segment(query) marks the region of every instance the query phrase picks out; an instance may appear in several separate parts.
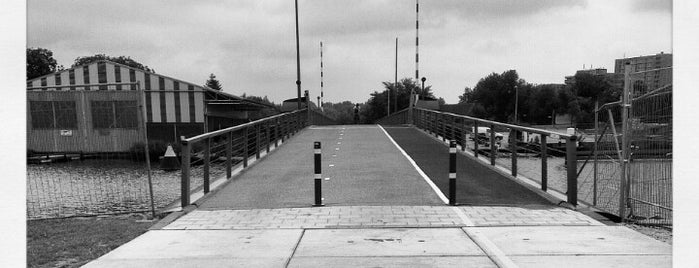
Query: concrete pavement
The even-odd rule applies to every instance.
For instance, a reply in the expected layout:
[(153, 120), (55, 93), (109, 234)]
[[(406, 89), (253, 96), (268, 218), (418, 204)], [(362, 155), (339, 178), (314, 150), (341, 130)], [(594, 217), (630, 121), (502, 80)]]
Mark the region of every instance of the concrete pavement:
[[(163, 222), (160, 229), (152, 230), (90, 263), (86, 267), (421, 267), (672, 267), (671, 246), (620, 226), (607, 226), (579, 212), (551, 205), (537, 196), (517, 197), (523, 189), (507, 190), (519, 186), (515, 182), (498, 181), (490, 185), (512, 195), (485, 196), (484, 204), (453, 207), (444, 205), (438, 180), (425, 175), (432, 174), (441, 160), (425, 165), (425, 161), (404, 156), (377, 126), (338, 126), (334, 127), (313, 127), (304, 130), (250, 169), (245, 171), (198, 204), (198, 208), (170, 222)], [(312, 143), (315, 139), (323, 141), (323, 176), (330, 178), (323, 183), (326, 207), (312, 207)], [(469, 174), (474, 168), (462, 169), (459, 177), (477, 181), (488, 173)], [(424, 151), (426, 155), (439, 160), (442, 153)], [(414, 142), (422, 151), (433, 145), (421, 142)], [(410, 161), (423, 166), (425, 171), (421, 175)], [(489, 186), (489, 181), (483, 181), (481, 186), (472, 186), (471, 190)], [(412, 142), (402, 142), (405, 147), (411, 146)]]

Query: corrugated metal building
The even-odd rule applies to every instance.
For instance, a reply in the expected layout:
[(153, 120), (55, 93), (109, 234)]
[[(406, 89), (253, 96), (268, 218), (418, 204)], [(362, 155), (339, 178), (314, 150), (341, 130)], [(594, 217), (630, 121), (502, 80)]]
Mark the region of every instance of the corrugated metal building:
[[(143, 122), (144, 118), (149, 141), (177, 142), (180, 136), (189, 136), (235, 125), (248, 121), (248, 112), (271, 107), (260, 103), (184, 81), (108, 61), (98, 61), (87, 65), (72, 68), (27, 81), (27, 149), (37, 152), (126, 152), (136, 143), (144, 140)], [(140, 105), (145, 103), (145, 109)]]

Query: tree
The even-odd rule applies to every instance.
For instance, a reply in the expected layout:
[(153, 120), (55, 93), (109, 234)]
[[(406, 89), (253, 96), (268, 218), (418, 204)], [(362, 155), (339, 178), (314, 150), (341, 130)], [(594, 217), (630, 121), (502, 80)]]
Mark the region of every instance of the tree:
[(96, 61), (102, 60), (106, 60), (121, 64), (138, 69), (143, 70), (150, 73), (155, 73), (155, 70), (148, 67), (134, 60), (127, 56), (122, 56), (114, 57), (108, 56), (104, 54), (96, 54), (92, 56), (85, 56), (76, 58), (72, 66), (70, 67), (75, 67), (77, 66), (89, 64)]
[(468, 103), (472, 101), (473, 95), (473, 90), (469, 87), (465, 87), (464, 92), (463, 94), (459, 96), (459, 104), (464, 103)]
[(375, 91), (371, 93), (371, 97), (361, 109), (361, 116), (365, 121), (367, 123), (372, 123), (377, 119), (381, 118), (387, 115), (387, 104), (388, 90), (391, 90), (391, 106), (392, 113), (395, 112), (392, 107), (396, 107), (397, 111), (408, 108), (411, 90), (417, 94), (419, 99), (424, 99), (437, 100), (432, 92), (431, 86), (427, 86), (423, 89), (415, 80), (408, 78), (403, 78), (396, 85), (392, 82), (382, 82), (385, 88), (382, 92)]
[(594, 121), (594, 112), (595, 102), (599, 102), (600, 105), (618, 100), (620, 99), (621, 93), (620, 89), (613, 88), (611, 84), (605, 76), (589, 74), (590, 73), (577, 73), (575, 76), (575, 83), (572, 85), (571, 90), (573, 94), (573, 99), (575, 103), (570, 102), (570, 108), (572, 108), (570, 112), (576, 123), (590, 123)]
[(354, 116), (354, 106), (355, 106), (352, 102), (348, 101), (344, 101), (339, 103), (332, 103), (328, 102), (324, 103), (323, 102), (324, 114), (333, 119), (339, 124), (353, 124)]
[[(516, 70), (508, 70), (501, 74), (493, 73), (479, 80), (473, 91), (473, 101), (481, 105), (488, 119), (504, 122), (511, 118), (513, 119), (515, 102), (515, 86), (517, 86), (520, 104), (527, 102), (521, 98), (526, 97), (531, 87), (527, 82), (519, 78)], [(526, 111), (526, 108), (519, 108)]]
[(206, 81), (205, 86), (210, 88), (213, 89), (221, 91), (222, 90), (222, 86), (220, 82), (216, 79), (216, 76), (212, 73), (211, 73), (208, 80)]
[(50, 50), (42, 48), (27, 48), (26, 51), (26, 79), (28, 80), (48, 74), (58, 71), (62, 70), (63, 67), (57, 65), (57, 61), (53, 57), (53, 52)]

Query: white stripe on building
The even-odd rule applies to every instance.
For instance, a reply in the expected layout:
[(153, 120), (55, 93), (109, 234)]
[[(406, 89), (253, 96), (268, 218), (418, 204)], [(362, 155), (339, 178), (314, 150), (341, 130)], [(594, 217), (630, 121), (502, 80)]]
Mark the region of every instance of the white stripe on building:
[(160, 123), (164, 121), (161, 117), (160, 104), (160, 93), (154, 92), (159, 89), (159, 77), (156, 75), (150, 75), (150, 88), (146, 88), (146, 90), (151, 90), (150, 99), (151, 97), (152, 123)]
[[(107, 83), (110, 84), (111, 84), (116, 82), (115, 73), (115, 66), (111, 64), (107, 63), (106, 64), (106, 73)], [(110, 90), (116, 90), (116, 86), (108, 86), (107, 89)]]
[[(93, 64), (88, 65), (89, 78), (90, 84), (95, 84), (99, 83), (98, 80), (98, 72), (97, 63), (93, 63)], [(97, 86), (92, 86), (91, 85), (90, 90), (99, 90), (99, 87)]]
[[(174, 94), (176, 93), (170, 92), (166, 92), (165, 95), (166, 118), (166, 122), (170, 123), (172, 122), (176, 122), (175, 107), (175, 101)], [(164, 78), (165, 86), (165, 90), (168, 91), (174, 90), (174, 85), (173, 80), (166, 78)]]

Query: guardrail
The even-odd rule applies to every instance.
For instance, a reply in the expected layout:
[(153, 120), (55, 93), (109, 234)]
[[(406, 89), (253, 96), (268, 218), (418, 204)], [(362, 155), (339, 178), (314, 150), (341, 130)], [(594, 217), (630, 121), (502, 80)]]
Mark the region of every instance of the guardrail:
[(395, 112), (390, 115), (377, 120), (376, 123), (382, 125), (397, 125), (406, 124), (410, 123), (409, 119), (409, 108), (408, 108)]
[(213, 177), (222, 177), (225, 173), (225, 178), (231, 178), (233, 166), (243, 163), (242, 168), (247, 168), (249, 159), (253, 156), (258, 160), (263, 149), (268, 153), (272, 144), (276, 147), (303, 128), (308, 124), (309, 116), (307, 108), (261, 119), (240, 125), (211, 132), (188, 138), (181, 137), (181, 203), (182, 209), (190, 204), (190, 194), (195, 190), (203, 189), (204, 194), (209, 192)]
[(445, 141), (452, 140), (456, 141), (463, 151), (472, 151), (475, 158), (484, 157), (489, 161), (490, 165), (503, 167), (510, 170), (510, 175), (516, 177), (520, 175), (538, 182), (541, 186), (541, 190), (546, 191), (550, 188), (566, 194), (567, 202), (573, 205), (578, 205), (578, 193), (577, 140), (576, 136), (539, 129), (498, 122), (467, 116), (421, 108), (414, 108), (412, 121), (414, 125)]

